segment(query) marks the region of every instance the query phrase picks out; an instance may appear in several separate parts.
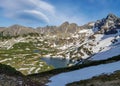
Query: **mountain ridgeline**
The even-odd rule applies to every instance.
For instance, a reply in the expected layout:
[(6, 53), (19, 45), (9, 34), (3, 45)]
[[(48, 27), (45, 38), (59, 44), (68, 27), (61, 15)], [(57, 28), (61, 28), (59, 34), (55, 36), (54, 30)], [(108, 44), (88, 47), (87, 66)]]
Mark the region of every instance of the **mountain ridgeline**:
[(53, 26), (39, 27), (35, 28), (27, 27), (19, 25), (16, 25), (18, 24), (8, 27), (0, 27), (0, 34), (4, 36), (19, 36), (26, 35), (31, 33), (35, 34), (33, 33), (44, 34), (49, 34), (54, 35), (55, 34), (70, 33), (74, 33), (80, 30), (81, 29), (87, 28), (85, 29), (93, 27), (91, 24), (92, 23), (87, 24), (83, 26), (78, 26), (78, 25), (74, 23), (64, 22), (64, 23), (57, 27), (58, 26)]
[(53, 26), (39, 27), (35, 28), (22, 26), (20, 25), (16, 25), (18, 24), (8, 27), (0, 27), (0, 34), (4, 36), (18, 36), (27, 34), (31, 33), (46, 34), (55, 34), (74, 33), (80, 31), (78, 30), (87, 29), (92, 29), (94, 26), (95, 31), (99, 32), (100, 33), (110, 34), (113, 33), (111, 32), (116, 33), (116, 29), (115, 31), (116, 28), (120, 28), (120, 18), (118, 17), (113, 14), (108, 14), (107, 17), (100, 20), (98, 20), (95, 22), (89, 22), (89, 23), (82, 26), (78, 26), (77, 24), (73, 23), (65, 22), (59, 26)]

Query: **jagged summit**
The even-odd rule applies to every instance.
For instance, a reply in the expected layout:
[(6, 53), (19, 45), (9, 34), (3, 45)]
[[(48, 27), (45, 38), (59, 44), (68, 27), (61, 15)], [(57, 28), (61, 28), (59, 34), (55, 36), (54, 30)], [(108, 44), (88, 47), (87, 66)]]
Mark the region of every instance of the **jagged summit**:
[(100, 20), (97, 20), (95, 23), (95, 31), (99, 31), (99, 33), (104, 33), (107, 34), (105, 33), (110, 34), (113, 32), (113, 34), (117, 32), (116, 29), (120, 29), (120, 18), (115, 15), (111, 13), (107, 15), (107, 17)]
[(106, 18), (107, 19), (117, 19), (118, 17), (114, 14), (113, 13), (109, 13)]

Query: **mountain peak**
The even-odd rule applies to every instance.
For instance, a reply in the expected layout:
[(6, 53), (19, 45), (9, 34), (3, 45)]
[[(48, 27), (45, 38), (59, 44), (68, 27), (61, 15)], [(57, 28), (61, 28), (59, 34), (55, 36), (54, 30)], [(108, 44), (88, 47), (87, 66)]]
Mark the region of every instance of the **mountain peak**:
[(110, 19), (111, 20), (112, 19), (116, 20), (118, 18), (115, 14), (111, 13), (109, 13), (106, 18), (106, 19)]
[(10, 28), (13, 28), (24, 27), (24, 26), (17, 24), (13, 24), (15, 25), (10, 26)]
[(62, 22), (61, 26), (65, 26), (69, 25), (69, 22), (67, 21), (63, 23)]

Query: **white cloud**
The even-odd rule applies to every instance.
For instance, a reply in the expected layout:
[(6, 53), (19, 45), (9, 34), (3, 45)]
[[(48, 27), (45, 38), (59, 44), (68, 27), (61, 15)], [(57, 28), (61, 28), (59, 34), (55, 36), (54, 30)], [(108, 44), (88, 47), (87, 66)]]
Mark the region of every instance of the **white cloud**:
[(27, 13), (37, 16), (39, 16), (37, 17), (41, 19), (41, 17), (44, 21), (45, 19), (48, 24), (49, 22), (49, 20), (47, 16), (43, 13), (39, 11), (35, 10), (24, 10), (25, 13)]
[[(41, 22), (45, 23), (49, 25), (58, 25), (66, 21), (72, 22), (80, 24), (82, 24), (86, 22), (85, 17), (86, 16), (74, 14), (74, 16), (71, 16), (71, 12), (73, 15), (74, 12), (72, 8), (70, 10), (68, 7), (68, 9), (70, 12), (63, 12), (64, 9), (60, 11), (59, 9), (55, 9), (57, 8), (53, 5), (49, 3), (44, 0), (0, 0), (0, 7), (4, 9), (3, 17), (4, 15), (5, 17), (20, 21), (25, 22), (26, 24), (33, 21), (34, 24), (35, 22), (39, 24)], [(28, 18), (25, 18), (25, 16), (27, 16), (28, 14)]]
[[(54, 8), (55, 10), (54, 6), (42, 0), (0, 0), (1, 4), (0, 2), (0, 8), (1, 6), (4, 10), (4, 16), (15, 19), (17, 19), (19, 15), (20, 14), (24, 13), (23, 14), (27, 13), (27, 15), (31, 14), (29, 15), (33, 14), (33, 16), (37, 16), (38, 18), (39, 19), (48, 23), (49, 23), (49, 20), (48, 15), (52, 16), (52, 14), (53, 16), (55, 12)], [(20, 18), (22, 18), (21, 16)]]
[(39, 8), (44, 10), (50, 13), (54, 14), (55, 12), (55, 7), (52, 5), (42, 0), (35, 0), (37, 1), (33, 0), (30, 0), (33, 4), (37, 6), (38, 10)]

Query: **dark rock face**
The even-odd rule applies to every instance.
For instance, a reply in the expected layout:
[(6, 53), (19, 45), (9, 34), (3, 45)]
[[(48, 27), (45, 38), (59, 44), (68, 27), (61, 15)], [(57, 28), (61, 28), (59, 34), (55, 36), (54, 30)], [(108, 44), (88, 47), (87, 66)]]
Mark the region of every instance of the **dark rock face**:
[(43, 85), (37, 82), (33, 81), (30, 79), (24, 77), (18, 76), (10, 76), (6, 74), (0, 74), (0, 86), (43, 86)]
[(118, 17), (113, 14), (108, 14), (106, 18), (108, 20), (114, 21), (118, 20)]
[(42, 85), (37, 82), (26, 77), (20, 72), (18, 71), (14, 68), (8, 65), (5, 65), (0, 63), (0, 86), (44, 86)]
[(116, 29), (112, 28), (114, 29), (110, 29), (110, 30), (103, 32), (107, 35), (112, 34), (114, 34), (118, 33)]
[(19, 86), (23, 85), (23, 81), (19, 80), (16, 79), (18, 78), (13, 77), (3, 74), (1, 74), (0, 77), (0, 86)]
[(107, 17), (100, 20), (97, 20), (96, 24), (95, 22), (95, 28), (97, 28), (99, 32), (103, 34), (108, 34), (106, 35), (111, 34), (116, 34), (117, 32), (116, 28), (117, 29), (120, 29), (120, 18), (116, 16), (113, 14), (108, 14), (108, 16)]

